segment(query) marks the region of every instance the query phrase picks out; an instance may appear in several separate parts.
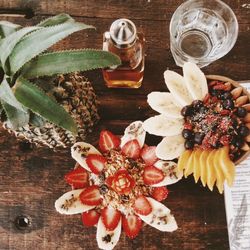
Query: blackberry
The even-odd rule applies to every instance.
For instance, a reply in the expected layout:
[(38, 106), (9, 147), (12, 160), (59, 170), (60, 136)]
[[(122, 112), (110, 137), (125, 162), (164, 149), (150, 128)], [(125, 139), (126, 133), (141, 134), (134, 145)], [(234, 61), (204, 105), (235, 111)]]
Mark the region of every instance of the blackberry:
[(232, 99), (232, 94), (228, 91), (226, 91), (220, 95), (220, 99), (224, 100), (228, 99)]
[(188, 129), (184, 129), (182, 132), (182, 135), (184, 139), (191, 139), (193, 136), (193, 132), (192, 131)]
[(194, 145), (194, 141), (190, 140), (187, 140), (184, 145), (186, 149), (193, 149)]
[(222, 103), (223, 108), (228, 110), (232, 110), (234, 107), (234, 103), (232, 99), (225, 99), (227, 100), (223, 100)]
[(103, 194), (107, 193), (109, 189), (107, 185), (104, 184), (100, 186), (99, 189), (100, 193)]
[(246, 116), (247, 114), (247, 110), (246, 109), (242, 107), (238, 107), (236, 111), (236, 114), (237, 116), (242, 118)]
[(241, 148), (243, 146), (244, 142), (244, 141), (241, 137), (237, 136), (235, 136), (231, 139), (233, 140), (231, 141), (233, 145), (237, 148)]
[(193, 108), (189, 105), (185, 106), (184, 106), (181, 111), (181, 115), (184, 117), (191, 116), (193, 112)]
[(198, 109), (202, 107), (203, 106), (203, 102), (200, 100), (195, 100), (192, 102), (192, 106), (196, 109)]
[(249, 134), (249, 130), (248, 127), (247, 127), (244, 125), (240, 125), (238, 129), (238, 134), (243, 137), (245, 137)]
[(205, 136), (205, 134), (198, 132), (197, 131), (194, 135), (194, 142), (200, 145), (201, 143), (202, 145), (202, 142)]

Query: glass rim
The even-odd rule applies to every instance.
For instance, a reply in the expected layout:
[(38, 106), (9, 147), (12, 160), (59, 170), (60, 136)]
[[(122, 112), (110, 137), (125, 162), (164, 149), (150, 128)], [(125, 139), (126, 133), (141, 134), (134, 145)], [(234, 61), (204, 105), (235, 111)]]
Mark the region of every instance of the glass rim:
[[(213, 1), (218, 3), (228, 10), (233, 18), (235, 22), (235, 36), (234, 36), (230, 45), (227, 50), (223, 53), (219, 54), (216, 56), (210, 58), (202, 59), (198, 58), (194, 58), (195, 60), (199, 60), (199, 62), (204, 62), (202, 63), (212, 60), (216, 60), (222, 57), (228, 53), (234, 46), (237, 40), (239, 31), (239, 26), (238, 21), (235, 14), (229, 5), (228, 5), (224, 2), (220, 0), (213, 0)], [(176, 44), (175, 40), (172, 30), (174, 17), (175, 17), (177, 12), (190, 2), (199, 1), (203, 1), (201, 0), (188, 0), (184, 2), (176, 9), (171, 18), (169, 26), (170, 40), (170, 46), (174, 46), (174, 47), (178, 52), (183, 54), (183, 53), (178, 47)], [(188, 59), (190, 57), (185, 53), (184, 57)]]

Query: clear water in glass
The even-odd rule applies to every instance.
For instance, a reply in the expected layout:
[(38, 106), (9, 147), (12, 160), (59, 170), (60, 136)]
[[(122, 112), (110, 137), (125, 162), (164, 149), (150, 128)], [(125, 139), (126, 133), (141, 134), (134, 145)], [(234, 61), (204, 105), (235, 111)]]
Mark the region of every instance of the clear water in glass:
[(233, 46), (236, 41), (238, 33), (238, 24), (235, 16), (229, 6), (217, 0), (189, 0), (181, 5), (176, 11), (171, 19), (170, 28), (170, 34), (171, 50), (174, 58), (177, 65), (182, 66), (184, 62), (189, 61), (195, 62), (201, 67), (203, 67), (226, 54)]

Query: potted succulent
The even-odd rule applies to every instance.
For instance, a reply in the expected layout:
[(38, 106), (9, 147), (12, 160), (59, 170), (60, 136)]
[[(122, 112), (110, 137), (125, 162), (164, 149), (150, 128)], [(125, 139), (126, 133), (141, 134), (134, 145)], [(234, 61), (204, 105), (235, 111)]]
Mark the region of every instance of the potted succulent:
[(18, 137), (26, 138), (31, 142), (48, 146), (52, 148), (60, 146), (65, 147), (75, 142), (78, 137), (84, 139), (86, 135), (91, 129), (98, 119), (96, 96), (92, 87), (85, 77), (75, 72), (78, 72), (121, 64), (119, 58), (112, 54), (104, 51), (91, 49), (69, 50), (54, 52), (45, 51), (50, 47), (74, 32), (86, 29), (90, 29), (95, 27), (77, 22), (67, 14), (61, 14), (44, 20), (36, 26), (24, 27), (4, 21), (0, 22), (0, 110), (3, 126)]

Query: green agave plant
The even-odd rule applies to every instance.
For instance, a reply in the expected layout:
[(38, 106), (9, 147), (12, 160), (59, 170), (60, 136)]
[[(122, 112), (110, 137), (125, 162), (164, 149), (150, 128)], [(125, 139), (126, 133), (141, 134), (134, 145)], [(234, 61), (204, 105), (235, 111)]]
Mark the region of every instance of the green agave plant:
[(4, 21), (0, 22), (0, 69), (1, 73), (0, 94), (0, 112), (5, 114), (9, 126), (14, 129), (24, 126), (34, 119), (34, 115), (39, 120), (40, 117), (54, 124), (77, 135), (77, 127), (75, 122), (71, 116), (65, 111), (63, 107), (56, 102), (55, 98), (49, 96), (39, 87), (35, 83), (35, 79), (39, 77), (70, 73), (77, 71), (83, 71), (111, 66), (120, 64), (120, 60), (116, 55), (100, 50), (89, 49), (73, 50), (68, 50), (56, 52), (44, 52), (50, 47), (74, 32), (86, 29), (91, 29), (95, 27), (77, 22), (67, 14), (61, 14), (44, 20), (36, 26), (28, 27), (24, 27)]

